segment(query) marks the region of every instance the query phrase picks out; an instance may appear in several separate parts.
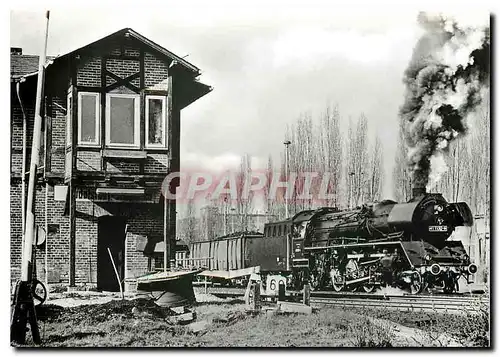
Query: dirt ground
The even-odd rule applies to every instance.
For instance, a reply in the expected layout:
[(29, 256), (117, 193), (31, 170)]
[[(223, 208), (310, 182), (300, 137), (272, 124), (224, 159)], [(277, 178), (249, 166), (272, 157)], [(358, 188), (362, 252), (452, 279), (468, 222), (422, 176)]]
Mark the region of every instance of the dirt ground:
[(38, 307), (39, 324), (43, 343), (41, 347), (378, 347), (463, 346), (462, 342), (447, 334), (433, 335), (431, 330), (418, 328), (393, 315), (385, 316), (365, 311), (340, 309), (332, 307), (323, 307), (310, 315), (276, 314), (271, 311), (255, 315), (246, 312), (244, 303), (240, 300), (227, 300), (206, 294), (196, 293), (197, 303), (187, 308), (195, 314), (195, 321), (184, 325), (176, 320), (177, 311), (157, 306), (152, 300), (136, 299), (128, 295), (124, 301), (118, 294), (106, 294), (91, 292), (77, 292), (53, 295), (48, 303)]

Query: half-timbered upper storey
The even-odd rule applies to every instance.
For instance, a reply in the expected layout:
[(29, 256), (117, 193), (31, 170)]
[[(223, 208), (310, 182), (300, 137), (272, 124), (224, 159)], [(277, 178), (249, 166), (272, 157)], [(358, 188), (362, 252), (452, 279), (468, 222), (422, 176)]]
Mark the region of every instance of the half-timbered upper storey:
[[(144, 186), (147, 180), (159, 182), (169, 172), (179, 169), (180, 110), (209, 92), (212, 88), (197, 81), (201, 71), (192, 64), (132, 30), (127, 28), (59, 57), (53, 58), (46, 68), (45, 90), (44, 155), (44, 171), (47, 176), (64, 178), (66, 182), (76, 178), (84, 184), (86, 180), (94, 187), (96, 182), (108, 187), (111, 180), (133, 181), (138, 188)], [(13, 70), (11, 77), (15, 83), (22, 77), (19, 103), (25, 113), (30, 110), (36, 88), (37, 73), (20, 74)], [(21, 121), (16, 119), (13, 112), (13, 148), (20, 148), (22, 144), (19, 137)], [(12, 153), (14, 161), (19, 151), (14, 149)], [(33, 116), (29, 115), (28, 121), (33, 121)], [(31, 143), (30, 133), (27, 146)]]

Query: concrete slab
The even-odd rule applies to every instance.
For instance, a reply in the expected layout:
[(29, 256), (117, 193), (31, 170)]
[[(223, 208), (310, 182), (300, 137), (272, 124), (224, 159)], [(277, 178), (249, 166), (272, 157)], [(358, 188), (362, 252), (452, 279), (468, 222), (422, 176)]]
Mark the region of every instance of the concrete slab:
[(278, 312), (292, 313), (311, 314), (312, 314), (312, 307), (310, 306), (305, 305), (301, 303), (279, 301), (277, 304), (278, 310)]

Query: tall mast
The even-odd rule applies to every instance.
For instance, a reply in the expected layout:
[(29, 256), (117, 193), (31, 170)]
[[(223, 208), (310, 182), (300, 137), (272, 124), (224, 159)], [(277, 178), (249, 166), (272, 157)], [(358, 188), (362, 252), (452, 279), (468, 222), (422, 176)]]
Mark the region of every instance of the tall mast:
[(41, 114), (41, 106), (43, 94), (44, 80), (44, 72), (45, 66), (48, 34), (49, 16), (50, 12), (46, 11), (46, 27), (44, 43), (42, 54), (40, 56), (39, 63), (35, 109), (35, 115), (31, 153), (27, 201), (26, 208), (25, 233), (24, 245), (22, 252), (21, 281), (27, 282), (29, 280), (30, 266), (32, 262), (32, 248), (34, 240), (34, 210), (36, 178), (39, 161), (41, 130), (42, 119)]

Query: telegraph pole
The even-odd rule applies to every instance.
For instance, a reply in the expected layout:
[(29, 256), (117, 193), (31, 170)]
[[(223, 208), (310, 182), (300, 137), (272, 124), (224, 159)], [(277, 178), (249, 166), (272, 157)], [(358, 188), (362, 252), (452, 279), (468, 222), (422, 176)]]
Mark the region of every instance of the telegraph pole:
[[(285, 164), (286, 178), (288, 181), (289, 177), (289, 146), (291, 143), (291, 141), (290, 140), (286, 140), (284, 143), (285, 147)], [(287, 219), (289, 215), (288, 208), (288, 189), (285, 194), (285, 219)]]
[(35, 218), (34, 214), (35, 210), (36, 181), (39, 158), (42, 116), (41, 118), (41, 106), (43, 94), (44, 76), (48, 34), (49, 16), (50, 12), (46, 11), (46, 29), (43, 50), (40, 56), (38, 73), (34, 124), (32, 144), (30, 164), (30, 173), (29, 177), (25, 224), (24, 231), (25, 233), (22, 252), (21, 279), (17, 282), (14, 300), (14, 310), (11, 322), (11, 341), (22, 344), (25, 344), (26, 332), (26, 326), (29, 321), (31, 328), (31, 334), (35, 343), (40, 343), (40, 337), (35, 310), (33, 298), (32, 276), (33, 263), (32, 258), (35, 229), (34, 230)]
[(234, 214), (235, 208), (231, 207), (231, 228), (233, 233), (235, 232), (234, 225)]

